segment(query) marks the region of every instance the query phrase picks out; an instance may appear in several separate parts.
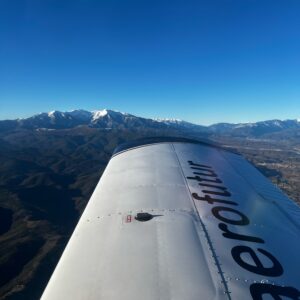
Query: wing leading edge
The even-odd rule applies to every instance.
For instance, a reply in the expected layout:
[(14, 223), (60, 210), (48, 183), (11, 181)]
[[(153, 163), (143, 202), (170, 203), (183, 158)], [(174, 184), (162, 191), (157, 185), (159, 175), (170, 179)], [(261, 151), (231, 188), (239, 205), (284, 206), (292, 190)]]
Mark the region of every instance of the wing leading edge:
[(300, 299), (300, 274), (297, 259), (300, 249), (299, 237), (300, 227), (300, 209), (241, 156), (211, 145), (180, 140), (160, 141), (142, 145), (132, 145), (130, 149), (123, 148), (113, 156), (101, 178), (42, 296), (42, 300), (59, 299), (175, 299)]

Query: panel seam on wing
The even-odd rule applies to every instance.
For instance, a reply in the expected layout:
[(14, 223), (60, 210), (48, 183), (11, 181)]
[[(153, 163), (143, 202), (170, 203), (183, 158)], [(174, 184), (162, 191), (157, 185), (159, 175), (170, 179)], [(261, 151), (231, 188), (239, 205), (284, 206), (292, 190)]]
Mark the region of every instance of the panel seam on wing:
[[(221, 278), (221, 283), (223, 284), (225, 291), (224, 293), (226, 294), (229, 300), (232, 300), (230, 293), (229, 288), (226, 281), (223, 270), (222, 270), (220, 262), (218, 261), (218, 257), (213, 247), (209, 234), (203, 221), (201, 218), (194, 201), (191, 195), (191, 191), (190, 190), (185, 176), (179, 159), (174, 146), (172, 142), (172, 147), (179, 165), (183, 179), (184, 179), (185, 185), (188, 192), (188, 195), (193, 205), (195, 211), (197, 215), (204, 233), (205, 233), (205, 237), (209, 246), (209, 250), (212, 254), (212, 256), (215, 262), (215, 264), (218, 270), (218, 273)], [(209, 266), (208, 269), (210, 270)], [(214, 282), (213, 279), (212, 282)]]

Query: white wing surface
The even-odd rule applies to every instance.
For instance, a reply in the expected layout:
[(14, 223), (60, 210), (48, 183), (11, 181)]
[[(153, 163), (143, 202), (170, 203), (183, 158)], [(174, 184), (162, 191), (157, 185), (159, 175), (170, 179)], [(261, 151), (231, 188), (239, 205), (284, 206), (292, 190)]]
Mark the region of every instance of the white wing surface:
[(42, 300), (60, 300), (73, 299), (142, 300), (257, 299), (300, 299), (300, 209), (241, 156), (211, 145), (171, 139), (132, 147), (117, 153), (112, 157), (83, 214), (42, 296)]

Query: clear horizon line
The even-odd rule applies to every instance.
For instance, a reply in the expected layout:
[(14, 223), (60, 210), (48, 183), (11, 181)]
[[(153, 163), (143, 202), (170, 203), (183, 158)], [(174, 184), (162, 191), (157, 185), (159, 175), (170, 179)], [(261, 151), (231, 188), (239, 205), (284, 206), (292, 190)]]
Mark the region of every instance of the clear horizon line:
[(198, 122), (188, 121), (186, 119), (174, 117), (155, 117), (143, 116), (136, 114), (128, 112), (122, 112), (119, 110), (107, 109), (109, 108), (100, 109), (86, 110), (88, 109), (77, 108), (79, 109), (64, 110), (66, 111), (58, 110), (53, 110), (35, 113), (21, 117), (9, 117), (1, 118), (0, 116), (0, 121), (13, 121), (31, 118), (31, 117), (45, 113), (45, 114), (49, 114), (51, 112), (55, 112), (55, 111), (64, 113), (68, 112), (77, 111), (96, 112), (98, 111), (109, 110), (121, 113), (124, 113), (147, 119), (151, 119), (156, 121), (159, 120), (176, 120), (186, 122), (197, 125), (201, 126), (205, 126), (207, 127), (212, 125), (224, 123), (227, 124), (234, 124), (232, 125), (241, 124), (251, 124), (261, 122), (271, 121), (276, 120), (281, 121), (296, 120), (300, 122), (300, 118), (287, 118), (283, 119), (275, 118), (265, 119), (253, 121), (245, 121), (235, 122), (225, 121), (221, 121), (210, 123), (206, 123), (206, 124)]

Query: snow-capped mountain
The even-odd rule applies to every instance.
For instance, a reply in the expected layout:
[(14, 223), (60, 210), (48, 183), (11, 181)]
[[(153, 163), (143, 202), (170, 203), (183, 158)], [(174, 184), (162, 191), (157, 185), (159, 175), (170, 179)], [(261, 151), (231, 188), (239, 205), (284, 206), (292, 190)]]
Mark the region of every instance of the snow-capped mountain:
[(203, 126), (177, 119), (152, 119), (140, 117), (126, 113), (105, 109), (103, 110), (88, 111), (84, 110), (76, 110), (64, 112), (58, 111), (53, 111), (46, 113), (41, 113), (28, 118), (13, 120), (0, 121), (0, 131), (4, 131), (22, 129), (42, 129), (46, 130), (74, 128), (80, 126), (86, 126), (94, 128), (115, 129), (167, 129), (182, 130), (186, 132), (197, 133), (204, 133), (208, 135), (227, 135), (241, 137), (260, 137), (276, 133), (291, 131), (300, 129), (300, 121), (296, 119), (294, 120), (271, 120), (252, 123), (240, 123), (236, 124), (226, 123), (219, 123), (208, 126)]
[(286, 130), (295, 129), (300, 129), (300, 123), (298, 119), (292, 120), (281, 120), (273, 119), (275, 120), (270, 120), (257, 122), (253, 123), (240, 123), (236, 124), (226, 123), (219, 123), (209, 126), (209, 129), (218, 134), (227, 134), (239, 136), (261, 136), (267, 134), (269, 134)]
[(156, 129), (165, 128), (201, 130), (205, 127), (179, 120), (159, 119), (152, 119), (140, 117), (127, 113), (126, 113), (105, 109), (103, 110), (90, 111), (82, 110), (76, 110), (64, 112), (57, 111), (53, 111), (46, 113), (41, 113), (28, 118), (13, 120), (0, 121), (0, 130), (27, 129), (63, 129), (72, 128), (80, 126), (86, 126), (96, 128), (116, 128), (120, 129), (131, 128), (139, 129), (140, 128), (158, 128)]
[(192, 123), (179, 119), (158, 118), (152, 120), (171, 126), (177, 128), (195, 129), (199, 129), (202, 128), (203, 130), (207, 127), (204, 126)]
[(25, 119), (18, 119), (16, 120), (18, 127), (30, 129), (44, 128), (51, 129), (60, 129), (71, 128), (83, 125), (86, 125), (92, 127), (114, 127), (115, 124), (112, 124), (111, 120), (119, 121), (129, 115), (109, 110), (104, 109), (104, 110), (93, 111), (79, 110), (75, 110), (64, 112), (56, 111), (52, 111), (48, 113), (41, 113)]

